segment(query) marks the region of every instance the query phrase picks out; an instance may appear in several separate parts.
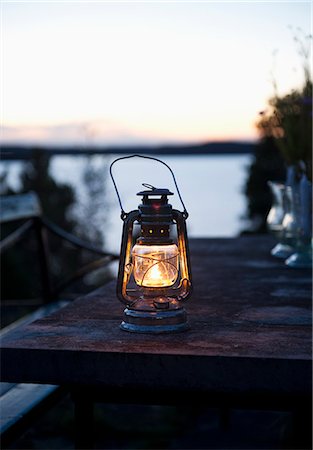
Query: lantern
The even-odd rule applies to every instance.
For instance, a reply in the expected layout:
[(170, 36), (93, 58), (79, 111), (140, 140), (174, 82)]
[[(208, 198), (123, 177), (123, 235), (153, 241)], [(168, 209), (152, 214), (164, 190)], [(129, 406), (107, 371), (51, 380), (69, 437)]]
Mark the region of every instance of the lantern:
[[(182, 303), (191, 295), (191, 276), (186, 226), (187, 212), (181, 197), (174, 174), (168, 165), (155, 158), (138, 155), (133, 155), (116, 159), (110, 166), (110, 173), (117, 195), (121, 209), (121, 217), (123, 221), (123, 227), (117, 285), (117, 296), (120, 301), (125, 304), (124, 317), (121, 327), (125, 331), (148, 333), (165, 333), (182, 331), (188, 329), (187, 315)], [(158, 188), (143, 182), (144, 189), (136, 194), (142, 198), (137, 210), (126, 213), (123, 209), (118, 190), (112, 172), (112, 166), (119, 160), (137, 157), (154, 160), (166, 166), (171, 172), (178, 195), (183, 207), (183, 212), (173, 209), (168, 198), (174, 194), (166, 188)], [(140, 229), (136, 237), (135, 228)]]

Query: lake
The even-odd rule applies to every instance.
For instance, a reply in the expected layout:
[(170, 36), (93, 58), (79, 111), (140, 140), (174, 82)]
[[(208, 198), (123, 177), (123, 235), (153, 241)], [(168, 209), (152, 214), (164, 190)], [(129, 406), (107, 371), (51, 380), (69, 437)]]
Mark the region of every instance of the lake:
[[(171, 167), (175, 175), (179, 189), (189, 215), (187, 223), (189, 237), (232, 237), (238, 235), (244, 226), (243, 217), (246, 207), (246, 201), (243, 191), (247, 173), (247, 169), (253, 157), (252, 155), (193, 155), (165, 156), (158, 157)], [(137, 158), (133, 158), (115, 163), (113, 171), (125, 211), (136, 210), (140, 200), (136, 193), (143, 189), (142, 183), (148, 183), (157, 187), (167, 187), (176, 195), (172, 196), (170, 203), (177, 209), (182, 209), (170, 172), (163, 165), (156, 162)], [(122, 222), (120, 218), (120, 209), (115, 191), (109, 175), (109, 164), (118, 156), (112, 155), (107, 156), (95, 155), (92, 159), (92, 166), (100, 178), (103, 172), (103, 182), (105, 186), (105, 194), (103, 199), (103, 211), (106, 215), (102, 232), (105, 237), (105, 248), (118, 253), (120, 245)], [(51, 173), (57, 181), (72, 184), (75, 188), (78, 202), (87, 201), (82, 181), (82, 175), (86, 166), (87, 156), (63, 156), (57, 155), (52, 157), (51, 166)], [(2, 161), (0, 165), (1, 171), (9, 170), (9, 183), (14, 186), (18, 186), (18, 175), (23, 163), (15, 161)], [(102, 209), (101, 201), (98, 209)]]

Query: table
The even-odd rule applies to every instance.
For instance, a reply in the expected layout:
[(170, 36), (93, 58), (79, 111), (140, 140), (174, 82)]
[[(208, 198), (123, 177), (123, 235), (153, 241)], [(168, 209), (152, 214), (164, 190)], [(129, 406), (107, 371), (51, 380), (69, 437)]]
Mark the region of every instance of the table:
[[(115, 281), (84, 297), (78, 299), (59, 311), (25, 326), (5, 336), (1, 343), (2, 381), (23, 382), (66, 385), (71, 389), (77, 402), (77, 418), (87, 420), (88, 399), (94, 398), (109, 401), (163, 403), (203, 401), (218, 405), (233, 405), (307, 411), (310, 409), (312, 381), (311, 353), (312, 349), (311, 270), (290, 269), (269, 254), (275, 243), (270, 236), (246, 236), (233, 239), (191, 239), (190, 246), (194, 293), (186, 305), (190, 326), (188, 331), (176, 334), (150, 335), (128, 333), (120, 329), (123, 307), (115, 297)], [(79, 440), (87, 439), (80, 434)]]

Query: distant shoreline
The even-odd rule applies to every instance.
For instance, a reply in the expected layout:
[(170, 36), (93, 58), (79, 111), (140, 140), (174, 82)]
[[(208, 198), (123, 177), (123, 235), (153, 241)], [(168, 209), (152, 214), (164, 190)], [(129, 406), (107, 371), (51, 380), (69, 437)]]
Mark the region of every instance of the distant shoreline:
[(1, 145), (1, 160), (27, 160), (31, 158), (34, 152), (40, 150), (51, 155), (87, 155), (100, 154), (104, 155), (119, 154), (134, 154), (157, 155), (226, 155), (249, 154), (253, 153), (257, 144), (254, 143), (226, 141), (228, 142), (212, 142), (200, 144), (152, 146), (106, 147), (96, 147), (64, 146), (41, 146)]

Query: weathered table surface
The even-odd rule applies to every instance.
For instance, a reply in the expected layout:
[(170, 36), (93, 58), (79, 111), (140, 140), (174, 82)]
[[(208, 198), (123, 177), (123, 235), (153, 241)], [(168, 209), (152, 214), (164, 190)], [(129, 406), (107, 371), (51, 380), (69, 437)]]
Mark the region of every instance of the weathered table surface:
[(192, 297), (186, 304), (191, 329), (179, 334), (149, 335), (128, 333), (120, 329), (123, 307), (115, 297), (115, 283), (111, 283), (89, 295), (79, 299), (57, 312), (6, 335), (1, 342), (2, 371), (2, 381), (62, 384), (79, 387), (131, 390), (177, 392), (205, 395), (213, 393), (242, 395), (250, 393), (303, 396), (311, 395), (311, 352), (312, 348), (311, 307), (311, 271), (290, 269), (283, 262), (271, 256), (269, 251), (275, 243), (270, 237), (247, 237), (232, 239), (193, 239), (190, 244), (194, 292)]

